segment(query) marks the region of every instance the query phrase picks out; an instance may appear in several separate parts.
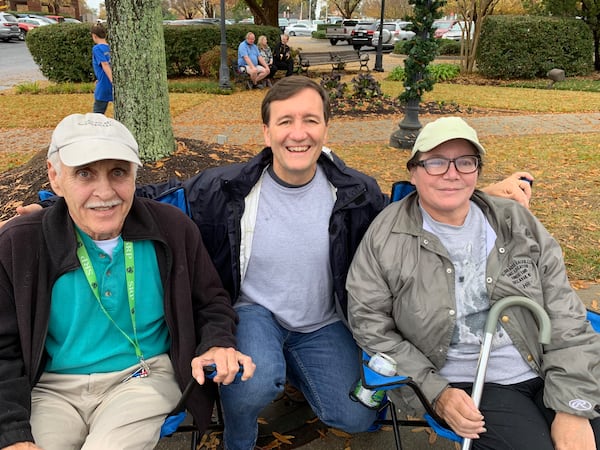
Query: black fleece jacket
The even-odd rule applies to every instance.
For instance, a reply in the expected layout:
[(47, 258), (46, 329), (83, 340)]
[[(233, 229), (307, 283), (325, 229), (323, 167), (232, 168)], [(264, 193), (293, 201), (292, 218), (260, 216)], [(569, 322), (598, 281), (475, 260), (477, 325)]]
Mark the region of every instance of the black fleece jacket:
[[(79, 268), (73, 224), (68, 213), (64, 199), (59, 199), (54, 207), (35, 213), (13, 219), (0, 229), (0, 448), (22, 441), (33, 441), (29, 421), (31, 406), (31, 389), (43, 371), (45, 363), (44, 343), (47, 336), (51, 288), (60, 275)], [(150, 240), (154, 243), (164, 291), (165, 318), (171, 337), (170, 357), (173, 364), (177, 380), (182, 390), (191, 378), (191, 359), (214, 346), (235, 347), (235, 333), (237, 317), (204, 245), (198, 229), (192, 221), (174, 207), (145, 199), (136, 198), (124, 224), (121, 237), (126, 240)], [(210, 420), (215, 392), (214, 384), (210, 383), (205, 387), (196, 386), (186, 405), (201, 430), (207, 426)]]

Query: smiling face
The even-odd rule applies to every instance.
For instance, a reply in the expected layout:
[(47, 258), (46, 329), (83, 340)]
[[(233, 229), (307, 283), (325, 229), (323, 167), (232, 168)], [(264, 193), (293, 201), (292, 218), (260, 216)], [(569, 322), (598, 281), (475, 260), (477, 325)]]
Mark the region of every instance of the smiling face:
[[(478, 171), (468, 174), (458, 172), (454, 164), (450, 164), (448, 171), (442, 175), (429, 175), (423, 167), (418, 166), (411, 168), (411, 182), (415, 185), (418, 192), (421, 205), (436, 221), (457, 226), (463, 224), (469, 210), (469, 200), (474, 192), (478, 177)], [(439, 145), (429, 152), (421, 154), (420, 161), (440, 157), (448, 159), (453, 159), (461, 156), (478, 154), (473, 145), (465, 139), (453, 139)]]
[(126, 161), (114, 160), (103, 160), (77, 167), (72, 167), (63, 165), (58, 172), (50, 161), (48, 164), (48, 175), (54, 192), (65, 198), (71, 218), (77, 226), (94, 240), (104, 240), (117, 237), (121, 232), (123, 224), (132, 204), (135, 190), (135, 183), (136, 169), (134, 164)]
[(328, 128), (324, 112), (323, 100), (317, 91), (311, 88), (305, 88), (287, 99), (270, 102), (270, 110), (268, 123), (263, 125), (263, 132), (266, 145), (271, 147), (273, 154), (273, 168), (277, 176), (287, 183), (294, 185), (301, 185), (310, 181), (316, 172), (317, 161), (327, 137)]

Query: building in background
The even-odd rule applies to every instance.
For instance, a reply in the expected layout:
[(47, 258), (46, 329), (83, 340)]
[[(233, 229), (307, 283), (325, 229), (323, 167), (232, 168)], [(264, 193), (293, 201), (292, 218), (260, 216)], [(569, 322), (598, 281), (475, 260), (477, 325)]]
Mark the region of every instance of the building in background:
[[(78, 0), (4, 0), (4, 4), (8, 3), (8, 10), (19, 12), (38, 12), (59, 15), (64, 15), (79, 19), (81, 19), (81, 14)], [(2, 0), (0, 0), (0, 4), (2, 4)]]

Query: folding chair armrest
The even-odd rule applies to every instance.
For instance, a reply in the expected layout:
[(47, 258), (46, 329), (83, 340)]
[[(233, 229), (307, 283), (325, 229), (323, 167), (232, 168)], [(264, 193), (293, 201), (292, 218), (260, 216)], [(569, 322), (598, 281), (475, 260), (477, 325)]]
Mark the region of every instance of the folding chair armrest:
[(600, 312), (598, 312), (588, 309), (587, 312), (587, 318), (596, 332), (600, 332)]
[(367, 365), (363, 363), (363, 386), (368, 389), (373, 390), (389, 390), (399, 388), (413, 380), (410, 377), (400, 376), (388, 376), (382, 375), (374, 371)]
[(425, 414), (424, 417), (427, 422), (432, 429), (440, 436), (447, 439), (451, 440), (455, 442), (462, 443), (463, 439), (450, 429), (443, 426), (435, 419), (430, 416), (429, 414)]
[(454, 433), (441, 417), (435, 412), (431, 403), (425, 396), (419, 386), (409, 377), (400, 375), (390, 376), (382, 375), (372, 370), (368, 365), (371, 357), (363, 350), (360, 357), (361, 365), (361, 380), (364, 387), (368, 389), (377, 391), (381, 390), (385, 391), (395, 389), (402, 388), (406, 386), (411, 388), (421, 403), (427, 413), (423, 416), (429, 425), (438, 435), (456, 442), (462, 442), (462, 438)]

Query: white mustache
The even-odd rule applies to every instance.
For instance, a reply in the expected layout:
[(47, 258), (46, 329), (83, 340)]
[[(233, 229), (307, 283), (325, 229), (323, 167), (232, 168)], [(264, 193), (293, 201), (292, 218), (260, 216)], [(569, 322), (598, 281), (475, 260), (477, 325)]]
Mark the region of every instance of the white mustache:
[(123, 202), (122, 200), (112, 200), (114, 201), (102, 202), (97, 202), (86, 204), (85, 207), (89, 209), (102, 208), (109, 208), (115, 206), (121, 205)]

